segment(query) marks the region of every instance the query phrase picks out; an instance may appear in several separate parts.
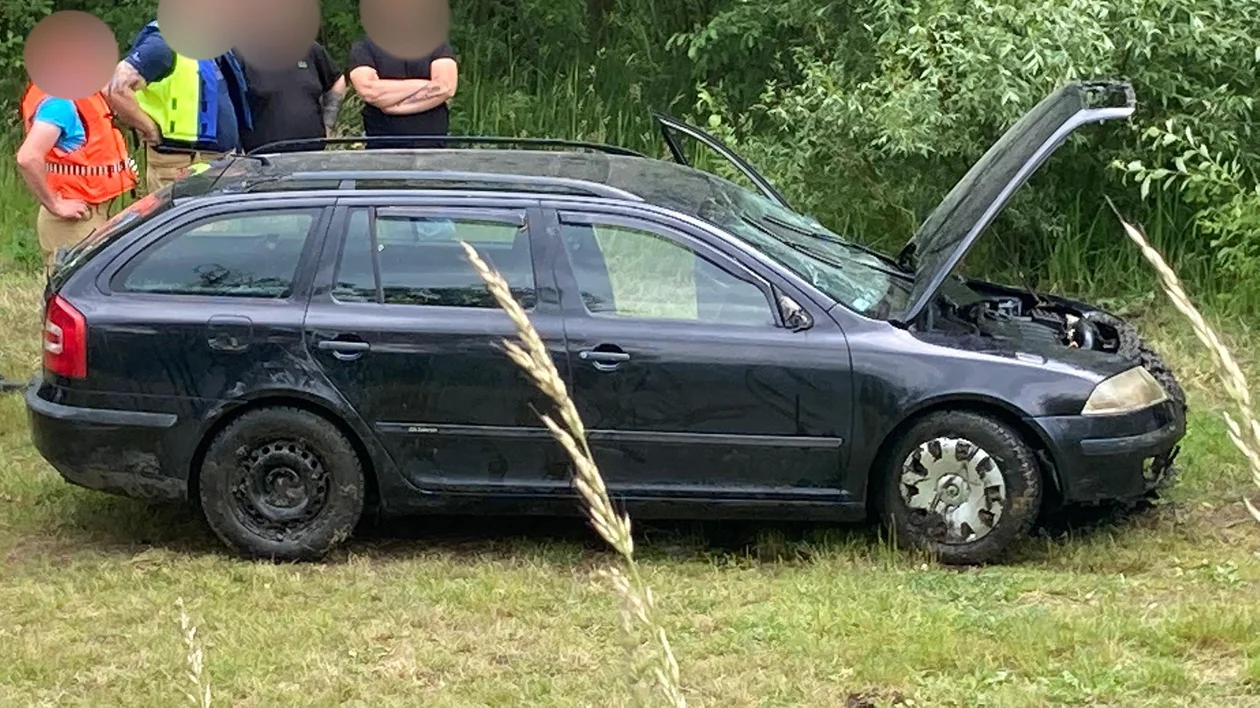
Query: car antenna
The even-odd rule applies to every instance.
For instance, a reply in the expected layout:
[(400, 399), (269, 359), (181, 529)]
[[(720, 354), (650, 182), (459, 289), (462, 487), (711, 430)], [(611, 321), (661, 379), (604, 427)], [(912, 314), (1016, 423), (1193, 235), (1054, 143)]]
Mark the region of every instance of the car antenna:
[(266, 167), (271, 165), (271, 162), (265, 157), (261, 155), (251, 155), (247, 153), (233, 153), (230, 157), (228, 164), (223, 168), (215, 178), (207, 190), (207, 192), (213, 192), (219, 182), (227, 171), (241, 158), (256, 160), (261, 166)]

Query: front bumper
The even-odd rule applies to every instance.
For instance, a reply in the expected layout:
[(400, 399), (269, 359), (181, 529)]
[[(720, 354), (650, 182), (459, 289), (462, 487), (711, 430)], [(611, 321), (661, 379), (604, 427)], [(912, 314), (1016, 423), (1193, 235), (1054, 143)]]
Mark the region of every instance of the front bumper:
[(164, 451), (168, 435), (179, 419), (172, 414), (126, 411), (68, 406), (48, 400), (40, 395), (42, 385), (37, 379), (27, 388), (25, 399), (33, 443), (39, 452), (68, 482), (87, 488), (140, 499), (178, 500), (187, 498), (187, 481), (168, 474)]
[(1073, 503), (1095, 503), (1113, 500), (1133, 500), (1152, 492), (1170, 471), (1167, 462), (1185, 433), (1184, 413), (1170, 401), (1140, 411), (1114, 416), (1064, 416), (1033, 419), (1045, 435), (1055, 462), (1064, 502)]

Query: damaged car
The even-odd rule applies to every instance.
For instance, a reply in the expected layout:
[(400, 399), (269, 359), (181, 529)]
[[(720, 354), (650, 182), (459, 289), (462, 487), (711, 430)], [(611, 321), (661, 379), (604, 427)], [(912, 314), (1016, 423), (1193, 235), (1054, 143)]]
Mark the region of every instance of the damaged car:
[[(45, 458), (72, 484), (136, 497), (193, 500), (225, 544), (247, 557), (319, 559), (350, 536), (364, 513), (578, 514), (568, 458), (537, 417), (550, 403), (501, 351), (516, 330), (462, 254), (467, 242), (504, 276), (550, 351), (587, 428), (589, 442), (613, 499), (636, 518), (884, 520), (900, 543), (956, 564), (1002, 559), (1046, 512), (1065, 506), (1143, 499), (1167, 487), (1185, 424), (1185, 396), (1170, 370), (1128, 323), (1087, 302), (959, 277), (956, 267), (1021, 186), (1079, 126), (1131, 116), (1135, 97), (1125, 82), (1071, 83), (1043, 100), (1008, 131), (943, 199), (898, 255), (884, 255), (841, 237), (792, 207), (758, 171), (711, 136), (669, 116), (657, 115), (672, 162), (617, 147), (567, 141), (444, 136), (442, 148), (269, 153), (225, 159), (132, 207), (61, 259), (47, 286), (43, 370), (25, 394), (35, 443)], [(689, 165), (684, 140), (698, 141), (726, 157), (754, 185), (750, 190)]]

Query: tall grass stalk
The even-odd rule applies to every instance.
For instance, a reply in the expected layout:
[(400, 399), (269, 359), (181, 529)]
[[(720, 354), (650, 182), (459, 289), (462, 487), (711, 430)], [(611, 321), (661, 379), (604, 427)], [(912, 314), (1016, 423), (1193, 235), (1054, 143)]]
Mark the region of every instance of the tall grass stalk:
[[(1260, 488), (1260, 422), (1255, 418), (1248, 381), (1229, 350), (1216, 332), (1190, 300), (1177, 274), (1161, 255), (1150, 244), (1141, 230), (1123, 218), (1113, 203), (1112, 205), (1127, 234), (1158, 273), (1163, 288), (1175, 307), (1189, 320), (1196, 335), (1211, 355), (1216, 366), (1216, 371), (1228, 395), (1237, 407), (1237, 420), (1227, 411), (1223, 413), (1231, 440), (1248, 461), (1253, 481)], [(1243, 500), (1254, 518), (1260, 522), (1260, 510), (1248, 497)]]
[[(524, 310), (512, 295), (506, 280), (482, 260), (472, 246), (464, 242), (463, 246), (472, 265), (516, 327), (520, 341), (503, 341), (507, 354), (555, 404), (558, 417), (540, 413), (541, 420), (574, 461), (573, 482), (584, 502), (586, 514), (598, 534), (624, 558), (626, 570), (611, 567), (602, 572), (621, 600), (621, 620), (630, 653), (632, 690), (640, 704), (648, 703), (653, 694), (671, 706), (686, 707), (680, 686), (679, 668), (664, 629), (655, 618), (653, 594), (641, 575), (634, 556), (634, 545), (629, 516), (616, 513), (589, 446), (584, 424), (546, 347)], [(647, 642), (636, 641), (637, 631), (646, 631), (652, 638)]]
[(183, 638), (187, 649), (186, 661), (188, 666), (187, 677), (194, 687), (195, 691), (185, 693), (193, 704), (199, 708), (210, 708), (212, 695), (210, 683), (203, 670), (203, 651), (196, 637), (197, 629), (192, 623), (186, 611), (183, 598), (179, 597), (176, 602), (179, 613), (179, 620)]

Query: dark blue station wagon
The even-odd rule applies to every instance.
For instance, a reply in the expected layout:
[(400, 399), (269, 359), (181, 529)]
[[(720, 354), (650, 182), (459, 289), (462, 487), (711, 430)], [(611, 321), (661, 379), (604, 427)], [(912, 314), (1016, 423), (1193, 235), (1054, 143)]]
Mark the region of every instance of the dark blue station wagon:
[[(1184, 395), (1173, 376), (1128, 324), (1086, 303), (957, 277), (953, 269), (1014, 193), (1077, 126), (1132, 114), (1134, 97), (1126, 84), (1072, 84), (1045, 99), (1006, 134), (944, 199), (898, 257), (884, 256), (846, 240), (794, 209), (746, 162), (694, 127), (660, 116), (673, 163), (606, 146), (538, 144), (423, 150), (333, 150), (230, 158), (134, 204), (62, 258), (47, 287), (43, 372), (26, 393), (34, 440), (42, 455), (71, 483), (134, 497), (195, 500), (222, 541), (245, 556), (317, 559), (350, 535), (367, 506), (386, 513), (574, 513), (569, 461), (537, 418), (548, 403), (500, 349), (515, 330), (462, 254), (466, 241), (505, 276), (566, 377), (612, 495), (639, 517), (883, 519), (902, 542), (958, 564), (994, 560), (1026, 534), (1043, 511), (1065, 505), (1139, 499), (1167, 485), (1184, 425)], [(684, 137), (716, 149), (753, 188), (689, 167)]]

